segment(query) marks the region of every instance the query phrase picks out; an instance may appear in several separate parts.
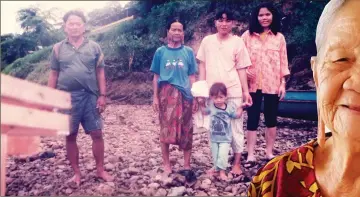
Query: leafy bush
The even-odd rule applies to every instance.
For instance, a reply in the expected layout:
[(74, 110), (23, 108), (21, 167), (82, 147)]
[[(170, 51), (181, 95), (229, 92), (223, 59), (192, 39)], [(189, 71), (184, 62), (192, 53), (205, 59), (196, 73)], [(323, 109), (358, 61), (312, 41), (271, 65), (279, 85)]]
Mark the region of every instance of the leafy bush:
[(153, 55), (156, 49), (164, 43), (162, 39), (166, 36), (166, 22), (170, 17), (179, 16), (184, 22), (186, 26), (185, 35), (185, 42), (191, 40), (192, 38), (195, 27), (195, 23), (204, 12), (206, 12), (209, 2), (207, 1), (170, 1), (170, 2), (153, 7), (146, 17), (142, 18), (137, 18), (131, 21), (126, 21), (117, 27), (105, 34), (97, 36), (96, 40), (102, 43), (108, 49), (104, 49), (104, 52), (108, 52), (107, 56), (115, 56), (122, 60), (118, 65), (118, 71), (140, 71), (147, 70), (150, 66)]
[[(5, 63), (6, 64), (10, 64), (16, 60), (17, 59), (23, 57), (28, 54), (28, 50), (29, 51), (35, 50), (37, 45), (33, 38), (27, 35), (19, 35), (15, 36), (10, 36), (4, 39), (1, 43), (1, 61)], [(6, 68), (2, 65), (2, 69)]]
[(48, 80), (48, 77), (50, 72), (50, 68), (48, 65), (48, 61), (44, 60), (46, 61), (41, 61), (38, 63), (34, 65), (34, 68), (32, 72), (27, 75), (26, 80), (27, 80), (38, 83), (44, 85), (46, 85)]
[[(186, 26), (185, 35), (185, 44), (192, 40), (194, 32), (207, 33), (209, 29), (214, 31), (214, 17), (216, 12), (225, 8), (231, 9), (239, 22), (239, 26), (233, 29), (234, 34), (241, 35), (247, 28), (251, 11), (264, 0), (250, 0), (196, 1), (161, 0), (157, 1), (134, 1), (128, 4), (124, 9), (115, 5), (114, 9), (109, 16), (106, 15), (107, 8), (102, 9), (93, 12), (92, 20), (93, 25), (105, 23), (104, 21), (117, 19), (115, 9), (122, 10), (131, 8), (137, 12), (135, 19), (127, 21), (108, 31), (94, 36), (93, 39), (99, 42), (106, 56), (105, 60), (110, 63), (111, 74), (115, 76), (118, 71), (146, 71), (149, 69), (154, 52), (159, 47), (164, 43), (164, 39), (166, 35), (166, 22), (169, 17), (179, 16), (184, 21)], [(315, 41), (315, 29), (321, 13), (327, 1), (278, 0), (274, 1), (270, 0), (265, 0), (268, 2), (273, 2), (281, 14), (282, 21), (282, 32), (285, 36), (287, 43), (289, 61), (291, 66), (297, 66), (291, 70), (300, 70), (309, 67), (308, 64), (304, 65), (296, 65), (298, 63), (292, 63), (300, 54), (303, 59), (316, 54)], [(32, 79), (36, 78), (34, 74), (28, 75), (28, 72), (46, 72), (46, 68), (35, 63), (47, 58), (52, 48), (47, 48), (17, 60), (11, 64), (11, 60), (7, 58), (3, 59), (4, 54), (15, 59), (25, 55), (15, 53), (22, 50), (27, 51), (34, 46), (29, 39), (19, 43), (29, 45), (12, 44), (15, 37), (7, 36), (1, 36), (2, 61), (10, 65), (5, 68), (4, 72), (9, 73), (24, 78), (28, 77)], [(62, 30), (53, 31), (54, 42), (58, 41), (64, 38)], [(201, 23), (201, 29), (200, 31), (199, 21), (207, 21), (205, 24)], [(96, 16), (101, 16), (98, 22)], [(119, 13), (120, 16), (125, 13)], [(7, 51), (3, 50), (5, 47)]]
[(38, 63), (43, 60), (47, 60), (48, 59), (52, 49), (52, 47), (50, 46), (38, 51), (37, 51), (22, 58), (20, 58), (15, 61), (11, 64), (6, 67), (3, 71), (5, 74), (9, 74), (16, 77), (24, 79), (28, 76), (28, 74), (32, 72)]

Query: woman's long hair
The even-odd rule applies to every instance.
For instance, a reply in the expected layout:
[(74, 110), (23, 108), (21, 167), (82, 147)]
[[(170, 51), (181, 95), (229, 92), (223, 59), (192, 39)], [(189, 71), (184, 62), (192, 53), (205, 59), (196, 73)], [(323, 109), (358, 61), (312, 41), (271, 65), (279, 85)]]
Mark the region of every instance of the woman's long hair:
[(275, 7), (270, 3), (265, 3), (258, 6), (252, 11), (249, 24), (249, 28), (250, 34), (257, 33), (261, 33), (263, 32), (263, 28), (260, 23), (258, 19), (258, 15), (261, 8), (266, 8), (272, 13), (273, 17), (272, 23), (271, 24), (269, 28), (275, 35), (280, 31), (281, 24), (280, 26), (280, 17), (279, 13)]

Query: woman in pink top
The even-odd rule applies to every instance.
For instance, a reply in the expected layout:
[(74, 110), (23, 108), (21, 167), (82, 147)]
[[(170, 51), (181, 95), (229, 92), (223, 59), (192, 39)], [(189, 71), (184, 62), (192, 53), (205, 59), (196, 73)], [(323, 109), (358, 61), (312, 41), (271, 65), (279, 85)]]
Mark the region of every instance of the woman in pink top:
[(273, 147), (276, 136), (277, 114), (279, 100), (283, 99), (285, 95), (285, 76), (289, 75), (288, 63), (285, 37), (279, 32), (280, 28), (280, 19), (277, 10), (270, 4), (263, 4), (255, 8), (252, 13), (249, 30), (244, 33), (242, 37), (249, 52), (252, 64), (247, 70), (249, 82), (249, 91), (252, 97), (253, 105), (248, 109), (247, 134), (247, 144), (248, 154), (246, 167), (251, 167), (255, 165), (254, 148), (256, 141), (256, 131), (258, 126), (260, 115), (262, 99), (264, 98), (264, 111), (266, 130), (266, 159), (270, 159), (274, 157), (273, 152)]

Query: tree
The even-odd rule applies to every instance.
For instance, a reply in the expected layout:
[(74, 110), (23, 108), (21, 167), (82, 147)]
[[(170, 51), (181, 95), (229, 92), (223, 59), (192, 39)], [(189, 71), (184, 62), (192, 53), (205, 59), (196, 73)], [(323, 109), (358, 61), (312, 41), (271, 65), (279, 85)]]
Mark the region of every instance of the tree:
[(145, 1), (135, 1), (127, 4), (129, 5), (126, 6), (131, 7), (136, 10), (137, 14), (142, 17), (144, 17), (151, 11), (153, 7), (164, 4), (170, 1), (171, 0), (149, 0)]
[(35, 7), (31, 7), (29, 8), (25, 8), (18, 11), (18, 17), (17, 19), (20, 23), (21, 28), (24, 29), (24, 32), (27, 33), (37, 40), (38, 44), (44, 46), (48, 46), (52, 44), (53, 44), (53, 39), (50, 32), (54, 30), (54, 28), (53, 27), (49, 21), (55, 21), (55, 17), (51, 14), (51, 10), (46, 11), (42, 12), (39, 8)]
[[(5, 39), (1, 43), (1, 54), (2, 70), (9, 64), (13, 62), (17, 59), (23, 57), (28, 54), (28, 51), (35, 50), (36, 48), (36, 41), (28, 34), (22, 34), (24, 35), (13, 36), (9, 36)], [(2, 40), (3, 40), (3, 36), (2, 35)]]
[(17, 20), (20, 22), (21, 28), (25, 31), (19, 35), (7, 34), (1, 36), (1, 56), (2, 70), (8, 65), (12, 63), (17, 59), (26, 56), (31, 51), (36, 51), (39, 45), (45, 46), (49, 46), (65, 38), (61, 29), (54, 29), (51, 23), (56, 21), (57, 17), (55, 15), (57, 8), (50, 9), (42, 12), (39, 8), (33, 7), (18, 10)]
[(121, 19), (121, 18), (125, 17), (125, 13), (123, 13), (123, 9), (120, 3), (118, 2), (109, 2), (105, 7), (100, 9), (96, 9), (92, 11), (88, 14), (89, 19), (88, 24), (90, 24), (92, 26), (103, 26)]
[(1, 35), (1, 42), (11, 39), (15, 38), (14, 37), (14, 34), (10, 34), (12, 33), (8, 34)]

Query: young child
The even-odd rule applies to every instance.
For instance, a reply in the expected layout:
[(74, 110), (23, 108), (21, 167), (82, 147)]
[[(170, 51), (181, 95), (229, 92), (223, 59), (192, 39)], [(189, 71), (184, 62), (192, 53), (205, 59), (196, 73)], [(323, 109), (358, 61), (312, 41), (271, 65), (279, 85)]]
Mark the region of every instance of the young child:
[(231, 144), (232, 138), (232, 134), (230, 122), (230, 118), (240, 118), (242, 114), (243, 110), (242, 106), (235, 106), (235, 104), (227, 101), (227, 90), (226, 86), (222, 83), (214, 83), (211, 87), (209, 92), (210, 100), (207, 107), (204, 103), (201, 107), (201, 110), (204, 115), (210, 115), (210, 132), (211, 150), (213, 159), (214, 167), (213, 169), (209, 170), (209, 174), (215, 175), (215, 173), (219, 172), (219, 176), (221, 180), (227, 180), (228, 178), (225, 171), (228, 166), (228, 156)]

